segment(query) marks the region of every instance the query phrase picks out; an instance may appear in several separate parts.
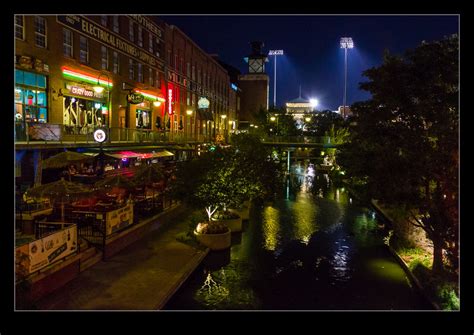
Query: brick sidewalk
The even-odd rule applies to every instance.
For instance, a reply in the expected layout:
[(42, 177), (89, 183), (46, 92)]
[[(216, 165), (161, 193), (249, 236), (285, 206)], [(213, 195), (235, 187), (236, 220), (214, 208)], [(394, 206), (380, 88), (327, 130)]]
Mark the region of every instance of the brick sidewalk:
[(36, 303), (37, 309), (44, 310), (156, 310), (162, 308), (172, 295), (200, 263), (209, 250), (199, 250), (177, 241), (174, 235), (185, 230), (187, 223), (183, 220), (184, 216), (176, 218), (179, 223), (174, 223), (150, 233), (147, 237), (132, 244), (106, 261), (102, 261), (82, 273), (68, 284)]

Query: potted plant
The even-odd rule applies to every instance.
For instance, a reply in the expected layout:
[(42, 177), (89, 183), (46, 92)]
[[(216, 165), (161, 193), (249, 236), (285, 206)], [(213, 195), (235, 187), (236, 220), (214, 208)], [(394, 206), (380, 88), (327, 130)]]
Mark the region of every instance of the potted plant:
[(210, 221), (208, 222), (203, 222), (199, 223), (194, 231), (194, 234), (199, 242), (212, 250), (221, 250), (229, 248), (231, 245), (231, 232), (229, 228), (224, 224), (220, 222), (214, 222)]
[(232, 231), (230, 232), (241, 232), (242, 230), (242, 218), (236, 213), (230, 210), (223, 210), (221, 211), (217, 211), (212, 218), (212, 221), (224, 224), (227, 227)]

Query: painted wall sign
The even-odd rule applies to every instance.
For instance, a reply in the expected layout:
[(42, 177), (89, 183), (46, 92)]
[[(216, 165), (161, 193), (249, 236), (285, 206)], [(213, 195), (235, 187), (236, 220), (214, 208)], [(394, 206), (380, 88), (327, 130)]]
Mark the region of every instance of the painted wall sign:
[(204, 97), (201, 97), (198, 101), (198, 108), (203, 109), (205, 109), (209, 108), (210, 103), (208, 99)]
[(132, 104), (139, 104), (143, 102), (144, 100), (144, 96), (141, 94), (135, 93), (131, 93), (127, 95), (127, 101)]
[(187, 88), (191, 88), (190, 81), (189, 81), (184, 77), (168, 70), (168, 81), (184, 86)]
[(131, 56), (140, 61), (145, 63), (150, 66), (162, 69), (163, 67), (163, 61), (157, 58), (153, 55), (145, 50), (137, 47), (133, 44), (122, 38), (118, 35), (108, 31), (91, 21), (82, 16), (76, 15), (57, 15), (57, 21), (62, 24), (87, 36), (95, 40), (105, 44), (129, 56)]
[(141, 15), (130, 14), (131, 19), (132, 18), (141, 25), (159, 37), (162, 38), (162, 32), (161, 28), (150, 20), (145, 17)]

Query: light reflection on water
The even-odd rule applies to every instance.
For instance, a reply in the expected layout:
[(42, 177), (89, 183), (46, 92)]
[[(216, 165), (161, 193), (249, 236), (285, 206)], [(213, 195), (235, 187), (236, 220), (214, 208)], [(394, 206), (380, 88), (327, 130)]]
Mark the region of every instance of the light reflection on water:
[[(347, 190), (328, 185), (325, 177), (318, 174), (313, 178), (293, 174), (287, 181), (287, 187), (282, 193), (282, 197), (270, 205), (254, 208), (238, 243), (233, 245), (221, 262), (204, 262), (200, 271), (196, 271), (187, 284), (183, 286), (170, 303), (169, 309), (339, 309), (390, 309), (401, 306), (417, 306), (417, 301), (412, 297), (403, 272), (389, 255), (375, 251), (374, 247), (381, 243), (380, 238), (374, 233), (377, 228), (377, 218), (373, 212), (352, 204)], [(298, 172), (305, 171), (300, 167)], [(399, 286), (386, 287), (392, 284)]]

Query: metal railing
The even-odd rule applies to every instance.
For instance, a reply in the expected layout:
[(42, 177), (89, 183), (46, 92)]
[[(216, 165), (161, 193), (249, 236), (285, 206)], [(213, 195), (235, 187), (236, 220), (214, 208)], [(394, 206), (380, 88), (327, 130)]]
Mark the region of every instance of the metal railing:
[(327, 144), (331, 144), (331, 138), (328, 136), (263, 136), (262, 139), (263, 142), (278, 143), (310, 143)]
[[(72, 126), (61, 124), (24, 122), (15, 122), (15, 142), (19, 144), (22, 143), (31, 144), (29, 143), (42, 144), (73, 143), (95, 143), (93, 137), (93, 133), (96, 128), (95, 126)], [(107, 130), (108, 143), (168, 143), (173, 142), (177, 143), (198, 142), (210, 141), (210, 135), (206, 135), (193, 133), (187, 133), (183, 131), (173, 132), (175, 131), (158, 131), (146, 129), (135, 129), (131, 128), (109, 127)]]

